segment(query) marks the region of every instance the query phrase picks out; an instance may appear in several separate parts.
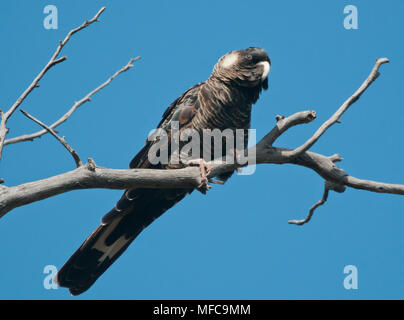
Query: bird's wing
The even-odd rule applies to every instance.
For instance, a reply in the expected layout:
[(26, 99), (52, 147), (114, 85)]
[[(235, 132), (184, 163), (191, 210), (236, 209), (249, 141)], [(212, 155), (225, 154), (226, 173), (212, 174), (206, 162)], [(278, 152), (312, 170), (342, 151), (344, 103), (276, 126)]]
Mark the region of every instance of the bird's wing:
[[(59, 271), (55, 280), (59, 285), (68, 288), (72, 295), (77, 295), (87, 290), (125, 250), (141, 231), (157, 218), (192, 191), (192, 189), (159, 189), (133, 188), (126, 191), (113, 209), (103, 217), (101, 225), (90, 235)], [(190, 89), (172, 103), (165, 112), (158, 126), (160, 128), (169, 130), (172, 121), (177, 120), (180, 126), (184, 126), (190, 122), (198, 109), (198, 93), (202, 84), (200, 83)], [(155, 168), (148, 159), (148, 152), (155, 141), (146, 141), (146, 144), (133, 159), (130, 164), (130, 168)]]
[[(163, 114), (162, 118), (157, 127), (157, 129), (164, 129), (169, 135), (171, 128), (172, 121), (178, 121), (179, 125), (179, 129), (188, 124), (192, 119), (199, 108), (198, 95), (200, 88), (203, 83), (199, 83), (185, 92), (170, 105)], [(126, 214), (126, 209), (133, 204), (134, 199), (139, 198), (141, 194), (150, 193), (159, 194), (158, 190), (153, 189), (133, 188), (125, 191), (121, 198), (113, 209), (102, 218), (102, 223), (107, 224), (117, 216), (124, 215)], [(129, 167), (132, 168), (148, 168), (161, 169), (163, 165), (159, 164), (154, 165), (150, 163), (149, 156), (149, 149), (158, 141), (147, 139), (145, 145), (131, 161)], [(164, 190), (163, 194), (169, 196), (171, 201), (174, 196), (170, 190)], [(184, 192), (181, 189), (181, 194)], [(179, 192), (174, 192), (175, 194)]]
[[(179, 125), (179, 129), (189, 123), (192, 119), (199, 108), (198, 94), (203, 83), (203, 82), (192, 87), (175, 100), (166, 110), (163, 115), (161, 120), (157, 126), (157, 130), (162, 129), (169, 133), (173, 121), (178, 121)], [(131, 161), (129, 167), (132, 168), (148, 168), (153, 167), (148, 160), (148, 153), (151, 147), (157, 141), (150, 140), (146, 140), (145, 145)]]

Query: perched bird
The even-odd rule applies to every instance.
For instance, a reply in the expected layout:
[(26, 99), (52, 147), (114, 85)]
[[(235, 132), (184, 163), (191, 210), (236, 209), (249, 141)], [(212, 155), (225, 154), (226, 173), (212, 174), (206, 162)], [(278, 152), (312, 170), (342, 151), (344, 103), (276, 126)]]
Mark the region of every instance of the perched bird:
[[(244, 139), (248, 141), (248, 131), (250, 124), (252, 104), (256, 102), (262, 90), (268, 88), (268, 75), (270, 68), (270, 60), (266, 51), (260, 48), (251, 47), (244, 50), (238, 50), (230, 52), (221, 57), (214, 67), (213, 71), (209, 79), (192, 87), (179, 97), (167, 109), (157, 127), (165, 130), (170, 134), (174, 121), (178, 121), (179, 133), (187, 128), (201, 132), (205, 129), (233, 130), (244, 129)], [(121, 198), (112, 210), (103, 217), (100, 226), (91, 234), (58, 272), (55, 281), (62, 287), (67, 287), (72, 295), (79, 295), (88, 289), (111, 265), (127, 248), (140, 232), (166, 211), (193, 191), (193, 189), (163, 189), (133, 188), (125, 191)], [(130, 168), (149, 168), (170, 169), (170, 164), (152, 164), (149, 155), (151, 149), (159, 140), (152, 140), (148, 139), (145, 145), (130, 163)], [(202, 178), (206, 180), (206, 162), (213, 159), (209, 158), (193, 162), (200, 163)], [(222, 180), (228, 179), (234, 172), (217, 177)], [(171, 145), (167, 145), (169, 157), (172, 155)]]

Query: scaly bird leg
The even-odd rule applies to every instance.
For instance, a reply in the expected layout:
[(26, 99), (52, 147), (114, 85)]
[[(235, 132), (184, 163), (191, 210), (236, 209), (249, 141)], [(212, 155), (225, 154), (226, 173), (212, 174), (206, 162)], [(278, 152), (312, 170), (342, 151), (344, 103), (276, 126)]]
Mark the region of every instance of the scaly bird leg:
[(207, 178), (211, 171), (212, 170), (210, 166), (204, 159), (200, 158), (201, 159), (193, 159), (185, 161), (183, 161), (184, 164), (189, 165), (198, 165), (200, 169), (201, 175), (201, 183), (197, 188), (197, 190), (206, 195), (206, 191), (210, 189), (210, 185), (208, 183), (208, 178)]

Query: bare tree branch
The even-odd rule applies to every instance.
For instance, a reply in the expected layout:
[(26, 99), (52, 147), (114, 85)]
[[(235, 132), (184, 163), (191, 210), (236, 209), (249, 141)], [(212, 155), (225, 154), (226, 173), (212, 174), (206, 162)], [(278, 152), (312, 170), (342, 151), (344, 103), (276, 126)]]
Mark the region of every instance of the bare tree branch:
[(61, 40), (56, 50), (52, 56), (49, 61), (36, 77), (35, 77), (33, 81), (10, 108), (7, 112), (3, 113), (3, 112), (0, 113), (1, 117), (0, 128), (0, 161), (2, 157), (2, 152), (5, 140), (8, 130), (6, 126), (8, 119), (12, 116), (15, 111), (32, 91), (33, 89), (39, 87), (38, 83), (46, 73), (50, 69), (55, 65), (66, 60), (67, 58), (66, 56), (59, 58), (58, 57), (63, 47), (69, 40), (72, 35), (88, 26), (97, 20), (98, 18), (105, 9), (103, 6), (91, 20), (87, 21), (87, 20), (80, 26), (70, 31), (62, 42)]
[(264, 143), (266, 147), (272, 146), (279, 136), (283, 134), (287, 130), (294, 126), (301, 124), (312, 122), (316, 117), (316, 112), (312, 110), (307, 110), (309, 111), (304, 111), (296, 113), (291, 116), (286, 118), (283, 116), (277, 115), (276, 118), (277, 122), (275, 127), (259, 142)]
[(292, 151), (285, 152), (283, 155), (285, 157), (291, 159), (298, 156), (302, 153), (310, 149), (326, 131), (329, 128), (334, 124), (338, 122), (340, 118), (350, 106), (360, 98), (360, 97), (379, 75), (378, 71), (381, 65), (390, 61), (386, 58), (380, 58), (376, 60), (376, 63), (373, 68), (369, 75), (363, 83), (351, 97), (347, 99), (333, 115), (325, 122), (320, 127), (311, 138), (307, 140), (304, 144), (297, 148)]
[[(75, 102), (71, 108), (61, 117), (51, 125), (50, 124), (49, 128), (54, 129), (64, 122), (82, 105), (86, 102), (91, 101), (91, 97), (109, 84), (115, 78), (120, 74), (128, 70), (133, 67), (133, 62), (140, 59), (140, 57), (136, 57), (130, 59), (128, 63), (114, 74), (106, 81), (90, 92), (81, 99)], [(40, 137), (48, 132), (47, 130), (41, 130), (34, 133), (30, 134), (23, 135), (5, 140), (4, 145), (12, 144), (27, 141), (31, 141), (36, 138)]]
[(78, 167), (82, 166), (82, 162), (79, 156), (75, 150), (67, 143), (64, 137), (59, 137), (52, 128), (49, 127), (25, 111), (23, 110), (19, 110), (27, 117), (41, 126), (47, 131), (55, 137), (68, 151), (72, 156), (75, 162), (77, 167)]
[(378, 193), (386, 193), (391, 194), (404, 195), (404, 185), (398, 184), (391, 184), (380, 182), (359, 179), (352, 176), (346, 176), (343, 181), (343, 184), (349, 187), (357, 189), (365, 190)]
[(4, 216), (6, 213), (15, 208), (37, 201), (74, 190), (98, 188), (115, 189), (127, 189), (132, 187), (163, 188), (195, 188), (201, 184), (201, 177), (199, 168), (195, 167), (189, 167), (182, 169), (168, 170), (146, 169), (130, 169), (126, 170), (98, 168), (93, 161), (91, 160), (85, 165), (68, 172), (42, 180), (26, 183), (13, 187), (6, 187), (0, 188), (0, 217)]
[[(95, 188), (118, 189), (126, 189), (136, 187), (159, 188), (195, 188), (201, 184), (200, 170), (196, 167), (189, 167), (182, 169), (163, 170), (151, 169), (130, 169), (126, 170), (99, 168), (91, 160), (88, 164), (66, 173), (45, 179), (27, 183), (12, 187), (4, 187), (0, 189), (0, 217), (15, 208), (59, 194), (74, 190)], [(390, 184), (359, 179), (349, 176), (341, 169), (335, 166), (334, 162), (341, 161), (340, 155), (333, 155), (329, 157), (314, 152), (306, 152), (289, 163), (310, 168), (326, 180), (341, 188), (347, 186), (357, 189), (362, 189), (375, 192), (397, 194), (404, 195), (404, 185)], [(267, 150), (257, 149), (257, 164), (270, 163), (279, 164), (278, 148), (271, 147)], [(213, 161), (208, 164), (213, 168), (208, 178), (212, 178), (222, 173), (233, 170), (240, 165)], [(339, 190), (333, 187), (334, 192)]]

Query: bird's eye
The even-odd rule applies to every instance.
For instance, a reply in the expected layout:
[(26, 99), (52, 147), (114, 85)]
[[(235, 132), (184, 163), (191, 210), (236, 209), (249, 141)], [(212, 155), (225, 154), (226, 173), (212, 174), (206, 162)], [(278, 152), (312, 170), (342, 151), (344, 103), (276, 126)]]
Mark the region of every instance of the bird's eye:
[(246, 56), (247, 60), (251, 61), (252, 59), (252, 55), (249, 54)]

